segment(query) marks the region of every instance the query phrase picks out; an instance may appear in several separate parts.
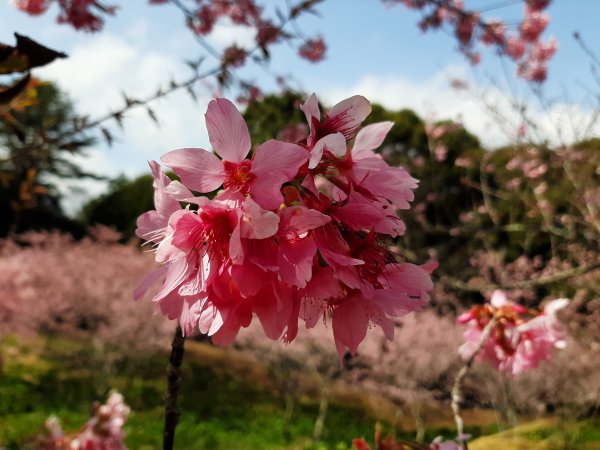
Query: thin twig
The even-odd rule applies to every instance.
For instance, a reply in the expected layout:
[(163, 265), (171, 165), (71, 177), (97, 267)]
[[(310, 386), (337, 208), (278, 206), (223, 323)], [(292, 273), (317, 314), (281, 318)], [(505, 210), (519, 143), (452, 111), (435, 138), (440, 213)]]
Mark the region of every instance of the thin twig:
[(454, 289), (460, 291), (477, 293), (496, 290), (497, 289), (506, 290), (525, 289), (529, 289), (555, 283), (586, 274), (600, 268), (600, 263), (593, 263), (595, 264), (584, 265), (558, 272), (552, 275), (535, 279), (522, 281), (506, 284), (497, 284), (493, 283), (485, 284), (477, 284), (471, 285), (460, 280), (445, 276), (440, 278), (440, 282), (450, 289)]
[(468, 449), (467, 442), (463, 439), (464, 431), (464, 422), (460, 414), (460, 406), (463, 400), (462, 391), (462, 382), (471, 368), (476, 357), (483, 348), (497, 322), (496, 316), (491, 318), (490, 322), (484, 328), (479, 342), (475, 350), (460, 369), (456, 377), (451, 393), (452, 400), (451, 403), (451, 407), (453, 412), (457, 430), (457, 439), (461, 444), (464, 450)]
[(175, 430), (179, 419), (180, 413), (177, 408), (177, 400), (181, 383), (181, 368), (184, 352), (184, 343), (185, 339), (183, 336), (181, 327), (177, 326), (172, 343), (172, 350), (169, 360), (170, 364), (167, 373), (167, 381), (168, 381), (165, 405), (165, 422), (163, 440), (163, 450), (173, 450), (174, 446)]

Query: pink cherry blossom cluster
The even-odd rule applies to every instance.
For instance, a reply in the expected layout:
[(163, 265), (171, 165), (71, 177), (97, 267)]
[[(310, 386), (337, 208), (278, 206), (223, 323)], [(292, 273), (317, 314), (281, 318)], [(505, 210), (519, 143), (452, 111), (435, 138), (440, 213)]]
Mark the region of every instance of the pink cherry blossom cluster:
[(318, 62), (324, 59), (326, 48), (325, 42), (323, 36), (319, 36), (314, 39), (307, 39), (303, 45), (299, 49), (299, 55), (304, 58), (312, 62)]
[(14, 5), (19, 9), (31, 15), (39, 15), (45, 13), (52, 3), (57, 3), (60, 9), (59, 15), (57, 19), (58, 23), (68, 23), (78, 30), (93, 31), (91, 32), (99, 31), (102, 27), (104, 22), (103, 15), (113, 15), (116, 10), (116, 6), (107, 6), (96, 0), (13, 0)]
[(547, 73), (547, 64), (557, 49), (557, 41), (552, 38), (546, 41), (540, 39), (549, 22), (549, 15), (542, 13), (550, 5), (550, 0), (525, 0), (524, 16), (517, 29), (510, 33), (505, 22), (497, 19), (484, 20), (479, 12), (465, 9), (463, 0), (383, 0), (385, 4), (394, 5), (400, 3), (411, 9), (419, 11), (424, 15), (418, 26), (424, 31), (441, 28), (445, 23), (453, 29), (461, 51), (469, 59), (472, 64), (477, 64), (480, 60), (480, 54), (476, 44), (480, 43), (486, 46), (495, 46), (499, 53), (509, 57), (517, 63), (517, 75), (529, 81), (540, 83), (546, 80)]
[[(251, 144), (248, 128), (242, 116), (230, 101), (220, 98), (210, 102), (206, 115), (209, 139), (216, 154), (195, 147), (171, 151), (160, 158), (182, 181), (171, 181), (154, 161), (150, 163), (154, 178), (156, 209), (139, 216), (137, 235), (156, 246), (155, 260), (162, 265), (143, 279), (134, 296), (139, 299), (153, 282), (162, 280), (162, 286), (153, 299), (168, 318), (178, 319), (186, 334), (197, 328), (218, 344), (231, 344), (241, 327), (247, 327), (256, 314), (268, 338), (292, 341), (297, 333), (299, 319), (303, 319), (307, 328), (313, 328), (321, 318), (330, 318), (336, 347), (341, 356), (347, 347), (353, 354), (371, 326), (380, 326), (388, 338), (392, 340), (394, 327), (392, 318), (425, 307), (432, 284), (430, 273), (437, 265), (431, 262), (422, 266), (400, 262), (386, 246), (384, 240), (404, 234), (405, 224), (397, 215), (397, 209), (408, 209), (418, 182), (403, 168), (390, 167), (375, 151), (383, 142), (393, 123), (382, 122), (359, 128), (372, 109), (365, 97), (355, 96), (336, 104), (329, 113), (322, 116), (314, 93), (301, 107), (309, 124), (309, 135), (297, 143), (270, 140), (257, 146), (249, 159)], [(214, 199), (193, 195), (190, 190), (203, 193), (219, 190)]]
[(443, 124), (438, 124), (430, 123), (425, 126), (425, 130), (427, 135), (429, 148), (434, 158), (437, 162), (442, 162), (446, 160), (448, 153), (448, 149), (442, 140), (447, 134), (452, 133), (463, 128), (461, 124), (455, 123)]
[(131, 408), (124, 403), (123, 395), (112, 390), (106, 403), (94, 407), (93, 414), (83, 429), (74, 437), (70, 437), (63, 432), (58, 419), (54, 416), (49, 417), (45, 424), (46, 433), (37, 443), (37, 450), (126, 450), (127, 448), (124, 443), (124, 434), (122, 429), (127, 420)]
[(553, 300), (546, 305), (543, 312), (528, 310), (518, 304), (508, 301), (505, 293), (497, 289), (492, 295), (490, 303), (482, 306), (475, 306), (458, 318), (459, 323), (467, 323), (468, 327), (464, 334), (465, 343), (458, 349), (464, 360), (470, 358), (477, 349), (481, 341), (484, 328), (492, 319), (496, 320), (496, 324), (477, 357), (489, 363), (497, 369), (510, 375), (515, 376), (538, 366), (540, 362), (549, 359), (553, 348), (564, 348), (566, 344), (566, 332), (564, 326), (557, 320), (556, 313), (568, 304), (568, 300), (564, 299)]
[[(301, 37), (303, 42), (298, 48), (298, 55), (312, 62), (318, 62), (324, 58), (326, 47), (323, 37), (309, 38), (301, 36), (292, 36), (284, 31), (282, 24), (278, 25), (265, 15), (264, 8), (256, 4), (255, 0), (195, 0), (186, 5), (186, 1), (176, 4), (185, 15), (187, 27), (194, 33), (201, 36), (209, 35), (220, 20), (256, 29), (255, 41), (258, 47), (267, 52), (268, 47), (283, 40), (290, 41), (292, 37)], [(115, 14), (117, 7), (113, 5), (108, 6), (97, 0), (12, 0), (13, 4), (19, 9), (31, 15), (39, 15), (45, 13), (53, 2), (61, 9), (56, 21), (69, 24), (78, 30), (94, 32), (100, 31), (104, 24), (104, 16)], [(244, 63), (248, 51), (234, 46), (223, 54), (223, 65), (229, 63), (234, 67), (238, 67)], [(291, 9), (289, 19), (294, 20), (303, 12), (312, 11), (314, 1), (306, 0), (300, 2)], [(169, 0), (147, 0), (151, 5), (168, 4)]]
[[(384, 440), (381, 436), (381, 427), (377, 424), (375, 431), (374, 442), (376, 450), (404, 450), (409, 449), (434, 450), (461, 450), (464, 448), (462, 444), (470, 436), (466, 435), (462, 436), (459, 442), (453, 440), (449, 441), (444, 440), (442, 437), (438, 437), (430, 444), (419, 444), (395, 439), (391, 436), (387, 436)], [(371, 447), (363, 438), (353, 439), (353, 445), (356, 450), (371, 450)]]

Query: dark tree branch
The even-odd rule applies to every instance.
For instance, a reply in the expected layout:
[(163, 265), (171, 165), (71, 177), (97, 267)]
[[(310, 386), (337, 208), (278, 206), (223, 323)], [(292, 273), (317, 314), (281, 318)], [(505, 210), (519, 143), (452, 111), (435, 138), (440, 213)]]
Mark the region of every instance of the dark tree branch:
[(185, 339), (182, 333), (181, 327), (177, 326), (172, 343), (172, 350), (169, 360), (170, 364), (167, 373), (167, 381), (168, 381), (165, 405), (165, 422), (163, 440), (163, 450), (174, 450), (174, 445), (175, 432), (180, 414), (177, 408), (177, 400), (181, 383), (181, 368), (184, 352), (184, 343)]

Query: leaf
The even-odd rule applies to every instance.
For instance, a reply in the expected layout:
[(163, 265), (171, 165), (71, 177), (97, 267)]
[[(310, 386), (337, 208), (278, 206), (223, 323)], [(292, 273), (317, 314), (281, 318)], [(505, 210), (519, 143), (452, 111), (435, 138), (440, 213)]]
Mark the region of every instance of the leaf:
[(193, 86), (188, 86), (186, 89), (191, 98), (197, 103), (198, 101), (197, 95), (196, 94), (192, 87)]
[(266, 46), (261, 46), (260, 49), (265, 60), (270, 60), (270, 53)]
[(103, 127), (101, 127), (101, 131), (109, 147), (112, 147), (114, 140), (113, 136), (112, 135), (109, 130)]
[(275, 11), (277, 17), (280, 22), (280, 23), (285, 24), (287, 21), (286, 17), (284, 15), (279, 8), (276, 8)]
[(24, 91), (28, 84), (31, 78), (30, 74), (28, 73), (13, 85), (6, 89), (0, 92), (0, 105), (7, 105), (22, 92)]
[(312, 8), (323, 0), (305, 0), (300, 3), (291, 9), (290, 14), (290, 18), (295, 18), (301, 13), (305, 11), (310, 13), (316, 14), (316, 11)]
[(149, 107), (147, 107), (147, 112), (152, 121), (158, 126), (160, 127), (160, 123), (154, 111), (154, 110)]
[(35, 67), (43, 66), (58, 58), (66, 58), (66, 54), (53, 50), (42, 45), (25, 36), (15, 33), (16, 43), (15, 47), (0, 43), (0, 74), (5, 74), (19, 72), (25, 72)]
[(187, 65), (195, 72), (197, 72), (199, 68), (199, 64), (196, 61), (186, 60), (185, 63)]
[(121, 129), (123, 129), (124, 128), (123, 123), (123, 113), (121, 112), (114, 112), (112, 115), (115, 120)]
[(220, 87), (226, 87), (229, 83), (231, 78), (230, 75), (229, 71), (227, 69), (223, 68), (219, 74), (217, 75), (217, 79)]

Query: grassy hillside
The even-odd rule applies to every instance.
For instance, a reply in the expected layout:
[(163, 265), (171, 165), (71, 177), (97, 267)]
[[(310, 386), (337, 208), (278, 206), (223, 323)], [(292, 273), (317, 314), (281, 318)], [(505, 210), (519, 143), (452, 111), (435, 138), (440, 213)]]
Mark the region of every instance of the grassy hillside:
[[(315, 446), (310, 439), (318, 412), (319, 382), (308, 375), (302, 381), (302, 388), (285, 434), (285, 400), (277, 394), (267, 368), (243, 354), (232, 349), (217, 348), (204, 343), (187, 341), (180, 404), (182, 414), (176, 437), (176, 449), (256, 449), (347, 449), (353, 437), (372, 437), (374, 423), (380, 420), (388, 430), (393, 408), (386, 399), (368, 394), (355, 387), (340, 384), (335, 387), (321, 442)], [(106, 357), (106, 349), (94, 349), (92, 343), (65, 339), (38, 338), (7, 338), (3, 346), (3, 372), (0, 378), (0, 444), (8, 449), (33, 449), (33, 442), (48, 415), (55, 414), (60, 418), (65, 431), (75, 431), (86, 421), (90, 405), (95, 401), (104, 400), (108, 391), (114, 387), (122, 392), (132, 411), (125, 429), (127, 435), (126, 443), (130, 449), (161, 449), (164, 392), (167, 352), (124, 360)], [(476, 450), (501, 449), (530, 449), (540, 450), (580, 448), (590, 450), (600, 443), (600, 431), (591, 421), (561, 428), (557, 422), (545, 421), (475, 440), (470, 448)], [(425, 413), (427, 442), (438, 435), (453, 436), (453, 424), (449, 409), (441, 405), (432, 405)], [(465, 411), (469, 432), (475, 436), (495, 433), (494, 411)], [(414, 439), (414, 421), (405, 415), (400, 422), (401, 436), (407, 439)], [(561, 442), (584, 446), (551, 446)]]

